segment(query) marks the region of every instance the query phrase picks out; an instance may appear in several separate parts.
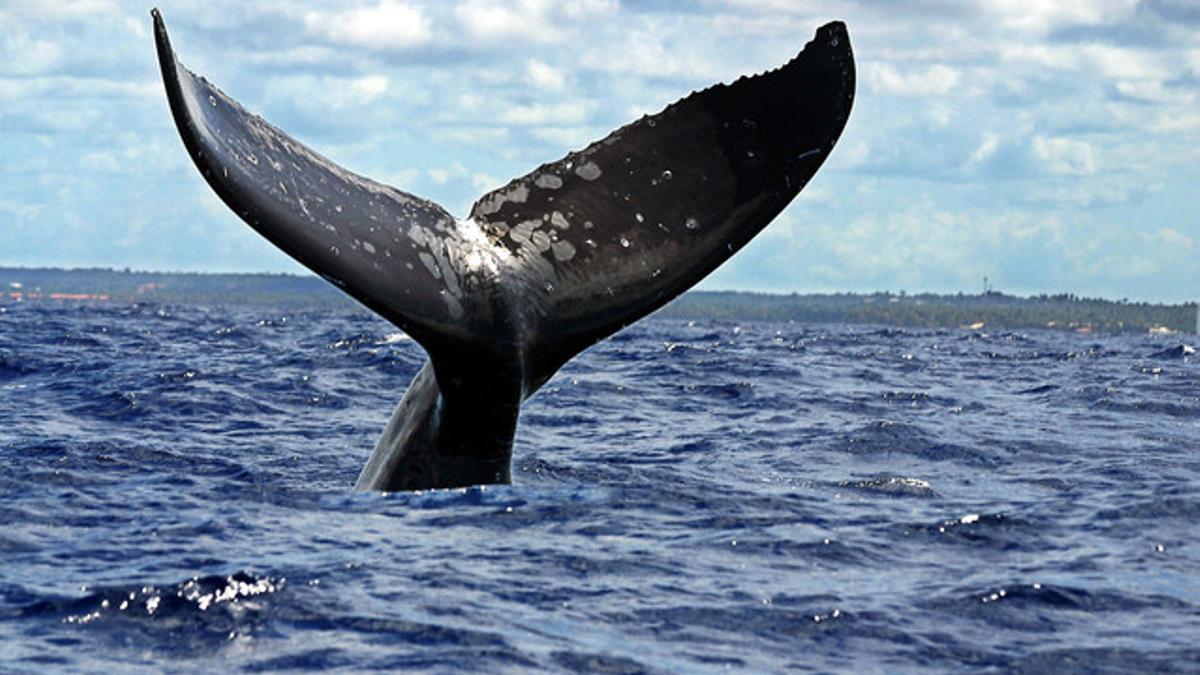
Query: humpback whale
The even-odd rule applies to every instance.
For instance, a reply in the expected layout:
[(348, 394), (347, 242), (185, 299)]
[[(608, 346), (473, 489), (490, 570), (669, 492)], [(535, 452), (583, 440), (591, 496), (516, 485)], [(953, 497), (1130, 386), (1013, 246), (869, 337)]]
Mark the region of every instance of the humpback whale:
[(698, 91), (479, 198), (466, 219), (458, 219), (437, 204), (345, 170), (251, 112), (177, 61), (161, 14), (152, 12), (158, 58), (172, 116), (188, 153), (212, 189), (247, 224), (286, 253), (404, 331), (425, 349), (429, 357), (402, 397), (358, 479), (355, 489), (397, 491), (509, 482), (512, 447), (520, 406), (574, 355), (651, 312), (699, 281), (751, 240), (792, 201), (828, 157), (848, 119), (855, 92), (855, 66), (846, 27), (840, 21), (823, 25), (799, 54), (778, 69)]

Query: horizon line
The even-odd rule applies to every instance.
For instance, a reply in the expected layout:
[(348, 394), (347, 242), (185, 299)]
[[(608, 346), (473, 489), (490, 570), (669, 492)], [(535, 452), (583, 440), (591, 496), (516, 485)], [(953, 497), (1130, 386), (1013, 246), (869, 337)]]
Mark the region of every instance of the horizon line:
[[(1068, 291), (1050, 292), (1044, 291), (1033, 293), (1007, 292), (990, 287), (986, 290), (972, 291), (960, 290), (950, 291), (939, 291), (899, 289), (879, 289), (871, 291), (833, 290), (752, 290), (732, 288), (722, 289), (710, 289), (693, 287), (683, 293), (740, 293), (756, 295), (777, 296), (797, 295), (802, 296), (843, 295), (911, 297), (928, 296), (971, 296), (984, 297), (990, 295), (1003, 296), (1020, 299), (1030, 299), (1042, 297), (1055, 298), (1065, 296), (1073, 300), (1183, 307), (1196, 306), (1200, 311), (1200, 300), (1185, 300), (1176, 302), (1156, 300), (1135, 299), (1127, 297), (1118, 299), (1101, 296), (1090, 296)], [(307, 278), (323, 281), (332, 288), (338, 288), (317, 274), (307, 271), (242, 271), (134, 269), (128, 266), (121, 268), (109, 266), (82, 266), (72, 267), (37, 265), (12, 265), (0, 263), (0, 270), (71, 272), (99, 271), (122, 274), (271, 277)], [(8, 282), (0, 280), (6, 287)]]

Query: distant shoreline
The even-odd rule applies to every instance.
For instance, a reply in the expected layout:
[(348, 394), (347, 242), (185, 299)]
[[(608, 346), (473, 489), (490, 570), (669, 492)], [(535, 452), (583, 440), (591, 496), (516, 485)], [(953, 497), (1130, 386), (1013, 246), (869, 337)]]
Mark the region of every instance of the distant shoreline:
[[(1197, 311), (1195, 303), (1163, 304), (1083, 298), (1070, 294), (1019, 297), (997, 292), (974, 294), (914, 294), (882, 292), (873, 293), (787, 294), (690, 290), (654, 314), (662, 318), (888, 325), (902, 327), (961, 328), (996, 330), (1044, 328), (1085, 332), (1194, 332)], [(107, 302), (281, 307), (290, 311), (361, 308), (357, 303), (319, 277), (290, 274), (145, 272), (99, 268), (77, 269), (0, 267), (0, 304), (26, 301)]]

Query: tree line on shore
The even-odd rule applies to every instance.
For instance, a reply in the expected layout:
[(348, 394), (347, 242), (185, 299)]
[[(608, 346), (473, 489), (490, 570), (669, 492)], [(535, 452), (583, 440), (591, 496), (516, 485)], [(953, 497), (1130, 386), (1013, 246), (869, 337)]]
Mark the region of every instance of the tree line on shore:
[(986, 327), (990, 329), (1048, 328), (1070, 330), (1094, 330), (1106, 332), (1144, 332), (1155, 329), (1190, 331), (1195, 328), (1196, 308), (1195, 303), (1171, 305), (1086, 298), (1067, 293), (1021, 297), (991, 291), (978, 294), (896, 294), (888, 292), (778, 295), (734, 292), (695, 292), (686, 294), (660, 311), (664, 317), (789, 321), (808, 323), (876, 324), (907, 327)]
[[(1080, 297), (1069, 293), (1020, 297), (993, 291), (976, 294), (898, 294), (884, 291), (872, 293), (780, 294), (715, 291), (689, 291), (657, 312), (662, 318), (869, 324), (909, 327), (982, 327), (993, 329), (1043, 328), (1113, 332), (1144, 332), (1150, 330), (1194, 331), (1197, 314), (1196, 303), (1162, 304)], [(74, 298), (105, 297), (110, 302), (138, 302), (180, 304), (273, 306), (288, 310), (348, 309), (359, 305), (319, 277), (288, 274), (235, 274), (148, 272), (106, 269), (0, 268), (0, 302), (68, 295)]]

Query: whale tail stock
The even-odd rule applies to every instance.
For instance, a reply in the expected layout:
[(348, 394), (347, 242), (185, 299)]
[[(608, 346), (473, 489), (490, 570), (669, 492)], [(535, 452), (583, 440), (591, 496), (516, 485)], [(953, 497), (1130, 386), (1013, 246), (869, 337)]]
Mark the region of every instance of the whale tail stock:
[(172, 114), (188, 152), (215, 193), (248, 224), (282, 250), (406, 332), (425, 348), (431, 359), (412, 382), (358, 480), (357, 489), (420, 489), (507, 481), (519, 406), (576, 353), (658, 308), (700, 280), (748, 242), (794, 198), (824, 162), (848, 120), (856, 85), (853, 56), (843, 23), (822, 26), (800, 54), (779, 69), (699, 91), (478, 199), (467, 220), (458, 220), (436, 204), (347, 171), (253, 114), (177, 61), (160, 14), (153, 12), (159, 60)]

